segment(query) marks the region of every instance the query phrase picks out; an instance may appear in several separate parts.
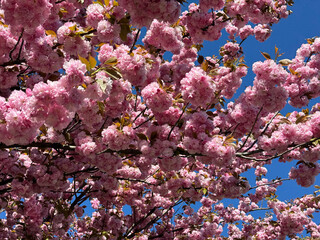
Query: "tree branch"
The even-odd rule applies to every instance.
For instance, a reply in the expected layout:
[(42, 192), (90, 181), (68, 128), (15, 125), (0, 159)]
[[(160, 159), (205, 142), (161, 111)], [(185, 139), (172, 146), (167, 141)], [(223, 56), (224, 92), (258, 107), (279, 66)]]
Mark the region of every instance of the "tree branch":
[(188, 102), (183, 108), (183, 110), (175, 124), (171, 129), (168, 135), (167, 140), (171, 139), (170, 138), (170, 136), (172, 132), (179, 122), (181, 120), (182, 116), (184, 113), (186, 109), (189, 104)]
[[(269, 126), (277, 115), (279, 114), (279, 111), (277, 111), (267, 124), (259, 136), (259, 137), (263, 135), (264, 135), (264, 134), (268, 128)], [(247, 152), (248, 151), (257, 143), (258, 139), (257, 137), (257, 139), (243, 152)]]
[(262, 106), (256, 116), (255, 120), (251, 128), (249, 133), (248, 133), (246, 138), (242, 145), (241, 146), (237, 151), (238, 152), (244, 147), (252, 132), (256, 123), (261, 112), (263, 108)]
[(263, 184), (252, 187), (251, 186), (249, 190), (255, 189), (259, 187), (271, 185), (284, 181), (288, 181), (293, 179), (287, 178), (286, 179), (282, 179), (276, 180), (275, 181)]
[(14, 144), (10, 145), (6, 145), (2, 143), (0, 143), (0, 149), (18, 148), (25, 149), (33, 147), (42, 148), (50, 148), (68, 150), (75, 150), (76, 146), (68, 145), (64, 145), (59, 143), (55, 143), (37, 142), (33, 142), (31, 143), (26, 145)]
[(129, 54), (131, 54), (138, 39), (141, 29), (138, 29), (137, 34), (135, 36), (134, 42), (131, 48), (130, 49)]
[(299, 144), (279, 154), (277, 154), (271, 157), (264, 159), (262, 159), (251, 157), (246, 156), (246, 154), (238, 153), (236, 153), (236, 156), (241, 158), (256, 161), (258, 162), (269, 161), (276, 158), (280, 157), (289, 152), (295, 149), (300, 147), (304, 147), (307, 146), (320, 139), (320, 138), (315, 138), (305, 143)]

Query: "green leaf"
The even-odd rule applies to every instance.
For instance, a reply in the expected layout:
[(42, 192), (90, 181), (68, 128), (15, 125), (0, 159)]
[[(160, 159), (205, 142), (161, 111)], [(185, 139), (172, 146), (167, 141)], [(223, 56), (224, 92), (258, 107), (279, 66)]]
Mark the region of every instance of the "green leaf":
[(281, 123), (291, 124), (291, 121), (289, 119), (285, 118), (281, 118), (280, 120), (280, 124)]
[(136, 134), (140, 140), (146, 140), (147, 142), (148, 138), (145, 134), (141, 133), (136, 133)]
[(201, 55), (199, 55), (197, 60), (199, 64), (202, 64), (204, 60), (204, 57)]
[(268, 60), (269, 59), (271, 59), (270, 55), (268, 53), (264, 52), (262, 52), (260, 51), (263, 56)]
[(208, 191), (207, 188), (202, 188), (202, 191), (204, 195), (207, 195)]
[(125, 42), (126, 40), (127, 42), (127, 34), (131, 32), (131, 30), (128, 24), (122, 24), (120, 25), (121, 27), (120, 36), (121, 40)]
[(206, 114), (211, 117), (214, 117), (218, 115), (216, 114), (215, 114), (211, 111), (207, 111)]
[(56, 38), (57, 37), (56, 33), (52, 30), (47, 30), (44, 32), (48, 35), (52, 36)]
[(89, 60), (90, 70), (96, 66), (97, 62), (95, 58), (90, 55), (89, 56)]
[(47, 133), (47, 127), (44, 125), (42, 125), (39, 129), (45, 136)]
[(153, 132), (152, 132), (150, 137), (150, 141), (153, 142), (155, 141), (158, 135), (159, 134), (155, 131)]
[(127, 24), (128, 25), (130, 21), (128, 17), (122, 17), (124, 18), (120, 19), (118, 23), (121, 24)]
[(289, 59), (283, 59), (279, 61), (279, 65), (280, 64), (283, 66), (287, 66), (293, 62)]
[(92, 70), (91, 69), (90, 64), (88, 60), (84, 58), (79, 55), (78, 56), (79, 60), (84, 64), (86, 65), (87, 72), (88, 71)]
[(307, 121), (309, 117), (307, 116), (299, 116), (296, 120), (296, 124), (306, 122)]
[(97, 0), (97, 2), (96, 3), (102, 6), (103, 8), (104, 6), (104, 2), (101, 0)]
[(240, 67), (244, 67), (249, 68), (249, 66), (245, 65), (247, 64), (241, 63), (237, 65)]
[(185, 102), (184, 99), (180, 98), (173, 101), (176, 103), (184, 103)]
[(105, 73), (106, 71), (108, 75), (114, 79), (120, 79), (122, 76), (120, 72), (114, 69), (110, 68), (106, 69), (105, 68)]
[(73, 32), (75, 32), (77, 28), (76, 24), (70, 27), (68, 28)]
[(97, 79), (96, 81), (100, 88), (103, 92), (104, 94), (107, 87), (107, 84), (104, 80), (100, 79)]
[(116, 57), (112, 57), (110, 58), (107, 60), (106, 60), (104, 64), (106, 65), (113, 66), (117, 64), (117, 58)]

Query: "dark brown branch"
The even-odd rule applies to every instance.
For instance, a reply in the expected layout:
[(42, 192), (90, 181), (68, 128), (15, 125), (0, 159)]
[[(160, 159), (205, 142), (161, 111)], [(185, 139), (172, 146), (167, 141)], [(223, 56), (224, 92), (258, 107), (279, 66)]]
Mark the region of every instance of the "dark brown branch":
[[(129, 238), (133, 237), (134, 235), (140, 231), (142, 230), (138, 229), (136, 229), (131, 235), (130, 232), (135, 228), (144, 221), (152, 214), (154, 213), (157, 208), (155, 207), (153, 208), (142, 218), (137, 222), (132, 225), (126, 232), (124, 236), (124, 237), (127, 236)], [(130, 234), (129, 236), (127, 235)]]
[[(19, 37), (17, 42), (14, 47), (10, 50), (9, 54), (10, 60), (10, 62), (14, 62), (13, 61), (12, 55), (15, 50), (19, 44), (22, 38), (24, 31), (24, 29), (22, 29), (22, 31)], [(19, 54), (19, 57), (16, 59), (18, 60), (20, 56), (20, 52)], [(21, 47), (20, 45), (20, 49), (21, 51)], [(23, 45), (23, 44), (24, 43), (20, 44)]]
[[(180, 201), (181, 199), (180, 197), (177, 201), (162, 213), (161, 216), (158, 216), (153, 219), (148, 223), (144, 227), (138, 228), (131, 234), (127, 236), (127, 233), (130, 233), (135, 227), (128, 229), (131, 231), (127, 231), (126, 235), (128, 239), (129, 238), (133, 238), (134, 237), (136, 233), (138, 233), (143, 230), (146, 229), (147, 229), (154, 224), (166, 214), (175, 206), (176, 206), (183, 202), (184, 201)], [(153, 208), (143, 219), (142, 217), (142, 222), (149, 216), (157, 209), (155, 208)], [(134, 225), (136, 226), (140, 224), (140, 220), (139, 223)], [(152, 210), (152, 213), (151, 212)]]
[(11, 188), (8, 188), (0, 190), (0, 195), (7, 193), (11, 191)]
[(174, 207), (178, 205), (184, 201), (180, 201), (181, 199), (180, 197), (176, 202), (163, 212), (161, 216), (158, 216), (152, 220), (142, 229), (140, 231), (144, 229), (147, 229), (154, 224), (166, 214)]
[(97, 154), (97, 155), (102, 154), (107, 152), (108, 153), (112, 153), (127, 154), (132, 154), (136, 155), (141, 154), (143, 153), (139, 150), (133, 149), (129, 149), (121, 150), (117, 151), (109, 149), (106, 149), (98, 153)]
[(0, 65), (2, 67), (12, 66), (13, 65), (25, 63), (25, 60), (21, 60), (17, 59), (17, 60), (6, 62)]
[(242, 44), (247, 38), (244, 38), (239, 44), (240, 47)]
[(273, 208), (255, 208), (257, 209), (253, 209), (248, 212), (251, 212), (261, 210), (270, 210)]
[(246, 139), (245, 140), (241, 146), (237, 151), (238, 152), (244, 147), (247, 142), (247, 141), (252, 133), (255, 125), (261, 112), (263, 108), (262, 106), (257, 114), (253, 124), (252, 125), (252, 126), (248, 134), (247, 135)]
[(287, 153), (288, 153), (297, 148), (301, 147), (305, 147), (320, 139), (320, 138), (315, 138), (305, 143), (299, 144), (279, 154), (275, 154), (274, 156), (264, 159), (254, 158), (255, 157), (250, 157), (246, 156), (249, 154), (237, 153), (236, 152), (236, 156), (241, 158), (255, 161), (260, 162), (269, 161), (276, 158), (280, 157)]
[(144, 109), (137, 115), (133, 121), (133, 124), (135, 122), (138, 117), (139, 117), (146, 111), (147, 107), (144, 108), (146, 109)]
[(164, 235), (164, 233), (172, 233), (184, 230), (184, 228), (180, 227), (182, 228), (177, 228), (170, 231), (163, 231), (161, 234), (154, 236), (149, 237), (148, 239), (153, 239), (162, 238)]
[[(277, 115), (279, 114), (279, 111), (277, 111), (273, 117), (272, 117), (263, 130), (259, 136), (259, 137), (263, 135), (264, 135), (264, 134), (268, 128), (269, 126)], [(243, 152), (247, 152), (248, 151), (257, 143), (258, 139), (257, 137), (257, 139)]]
[(26, 69), (21, 72), (16, 76), (19, 77), (24, 75), (22, 74), (25, 74), (30, 68), (30, 66), (27, 66)]
[(138, 29), (137, 34), (135, 36), (134, 42), (129, 52), (129, 54), (131, 54), (138, 39), (141, 29)]
[(6, 145), (2, 143), (0, 143), (0, 149), (18, 148), (25, 149), (33, 147), (42, 148), (51, 148), (56, 149), (71, 150), (75, 150), (76, 146), (66, 145), (64, 145), (59, 143), (55, 143), (37, 142), (33, 142), (27, 145), (14, 144), (10, 145)]
[(14, 178), (9, 178), (4, 180), (3, 179), (0, 183), (0, 186), (5, 185), (12, 182)]
[(78, 204), (79, 205), (89, 198), (91, 196), (89, 195), (86, 196), (86, 195), (91, 189), (90, 187), (88, 188), (82, 192), (81, 193), (78, 197), (77, 195), (76, 198), (72, 203), (69, 209), (68, 214), (70, 215), (73, 211), (75, 207)]
[(179, 122), (181, 120), (182, 116), (184, 113), (186, 109), (189, 104), (188, 102), (183, 108), (183, 110), (175, 124), (171, 129), (168, 135), (167, 140), (171, 139), (170, 138), (170, 136), (172, 132)]
[(21, 55), (22, 49), (24, 42), (24, 40), (22, 40), (19, 51), (18, 55), (17, 60), (19, 60)]
[(280, 182), (292, 180), (293, 179), (287, 178), (286, 179), (282, 179), (276, 180), (272, 182), (270, 182), (263, 184), (255, 186), (250, 188), (249, 190), (255, 189), (259, 187), (270, 185), (272, 185)]
[(138, 179), (125, 178), (119, 177), (114, 177), (118, 180), (122, 180), (126, 181), (139, 182), (144, 183), (148, 185), (158, 186), (155, 184), (149, 183), (144, 180)]
[(91, 167), (87, 168), (83, 170), (76, 171), (69, 173), (65, 173), (64, 175), (66, 176), (71, 175), (75, 175), (79, 173), (94, 173), (99, 170), (97, 169), (99, 168), (94, 167)]
[(153, 114), (152, 116), (151, 116), (145, 121), (139, 125), (133, 128), (134, 129), (136, 129), (148, 122), (154, 118)]

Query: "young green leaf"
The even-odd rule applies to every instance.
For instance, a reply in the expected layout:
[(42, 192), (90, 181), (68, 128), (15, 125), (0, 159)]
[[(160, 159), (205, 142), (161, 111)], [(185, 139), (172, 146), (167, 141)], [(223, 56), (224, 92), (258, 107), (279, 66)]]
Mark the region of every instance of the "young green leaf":
[(92, 70), (91, 69), (90, 64), (88, 60), (84, 58), (79, 55), (78, 56), (79, 60), (84, 64), (86, 65), (87, 72), (88, 71)]

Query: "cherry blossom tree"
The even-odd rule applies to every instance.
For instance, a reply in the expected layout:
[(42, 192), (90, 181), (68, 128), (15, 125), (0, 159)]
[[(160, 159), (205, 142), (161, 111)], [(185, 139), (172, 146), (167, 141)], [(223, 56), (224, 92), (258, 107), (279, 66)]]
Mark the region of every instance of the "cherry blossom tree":
[[(310, 38), (297, 51), (294, 59), (283, 59), (276, 47), (274, 60), (266, 53), (262, 53), (266, 59), (247, 67), (242, 43), (249, 37), (263, 42), (270, 36), (272, 26), (290, 15), (291, 0), (201, 0), (196, 3), (179, 0), (0, 0), (0, 206), (5, 215), (0, 221), (0, 239), (252, 239), (297, 239), (303, 231), (312, 239), (320, 239), (320, 227), (312, 217), (320, 208), (320, 195), (316, 193), (285, 202), (276, 198), (277, 189), (286, 179), (268, 179), (266, 165), (276, 162), (297, 162), (288, 174), (290, 179), (304, 187), (311, 187), (320, 171), (320, 103), (306, 110), (310, 100), (320, 96), (320, 38)], [(205, 41), (216, 41), (221, 37), (223, 29), (227, 32), (229, 39), (219, 50), (221, 56), (201, 56), (199, 52)], [(255, 75), (253, 82), (237, 99), (233, 98), (250, 66)], [(288, 104), (301, 110), (283, 115), (279, 112)], [(255, 181), (251, 182), (243, 176), (254, 168)], [(239, 205), (225, 206), (224, 199), (236, 199)], [(252, 216), (255, 211), (263, 211), (260, 218)], [(163, 57), (166, 52), (172, 53), (172, 58)], [(192, 207), (194, 203), (199, 203), (199, 210)], [(182, 12), (182, 5), (189, 9)]]

